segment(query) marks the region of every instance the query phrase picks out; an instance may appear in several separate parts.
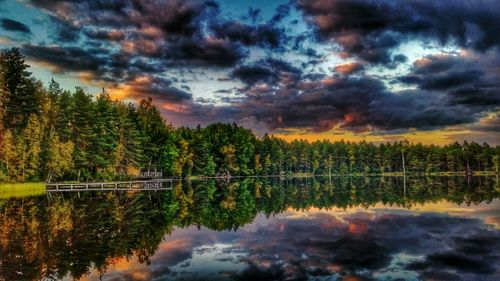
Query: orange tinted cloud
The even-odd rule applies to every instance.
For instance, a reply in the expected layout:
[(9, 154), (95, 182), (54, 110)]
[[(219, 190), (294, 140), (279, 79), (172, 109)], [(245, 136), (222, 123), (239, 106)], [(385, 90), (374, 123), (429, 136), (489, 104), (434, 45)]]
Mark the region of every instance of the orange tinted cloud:
[(334, 67), (334, 69), (335, 71), (345, 75), (351, 74), (355, 72), (359, 71), (363, 69), (363, 64), (362, 64), (358, 62), (350, 62), (346, 63), (340, 64)]
[[(120, 278), (125, 278), (133, 280), (142, 281), (151, 280), (151, 275), (146, 264), (139, 262), (137, 257), (133, 256), (132, 258), (128, 257), (111, 257), (106, 260), (106, 264), (109, 264), (105, 271), (107, 276), (116, 276)], [(95, 281), (102, 280), (101, 272), (97, 268), (92, 268), (88, 274), (78, 280), (85, 281)]]
[(154, 55), (158, 54), (160, 47), (155, 41), (142, 39), (144, 40), (123, 41), (122, 46), (122, 51), (126, 53), (133, 54), (140, 53), (138, 54), (149, 55)]
[(360, 234), (366, 232), (367, 228), (365, 223), (361, 222), (349, 222), (348, 228), (348, 232), (352, 234)]

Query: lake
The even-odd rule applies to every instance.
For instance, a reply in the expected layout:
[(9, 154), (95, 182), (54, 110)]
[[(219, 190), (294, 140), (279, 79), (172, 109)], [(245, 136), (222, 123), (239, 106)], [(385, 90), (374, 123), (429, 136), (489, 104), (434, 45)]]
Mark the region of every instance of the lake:
[(123, 191), (53, 192), (31, 197), (0, 199), (0, 280), (293, 280), (500, 280), (500, 187), (498, 177), (460, 177), (402, 178), (353, 177), (327, 178), (264, 179), (177, 181), (171, 190), (130, 192)]

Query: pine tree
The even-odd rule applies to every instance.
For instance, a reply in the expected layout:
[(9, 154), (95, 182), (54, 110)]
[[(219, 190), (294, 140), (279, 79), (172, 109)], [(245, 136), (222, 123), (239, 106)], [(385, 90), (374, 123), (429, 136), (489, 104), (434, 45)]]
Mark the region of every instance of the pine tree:
[(146, 142), (148, 145), (144, 148), (145, 155), (149, 162), (148, 164), (148, 168), (159, 166), (163, 161), (161, 157), (163, 153), (162, 149), (169, 136), (171, 129), (170, 127), (165, 125), (165, 121), (158, 110), (153, 104), (152, 99), (148, 98), (147, 100), (141, 100), (137, 110), (139, 122), (139, 126), (143, 136), (147, 138)]
[(59, 136), (61, 141), (66, 142), (72, 140), (74, 141), (73, 137), (74, 127), (75, 126), (74, 121), (75, 116), (74, 115), (76, 107), (75, 108), (73, 97), (69, 91), (65, 90), (59, 93), (57, 100), (58, 117), (55, 123), (55, 129)]
[(3, 108), (2, 107), (3, 125), (6, 128), (12, 129), (14, 133), (18, 133), (27, 125), (29, 117), (33, 114), (39, 114), (40, 97), (35, 84), (31, 77), (31, 73), (26, 70), (30, 67), (25, 62), (18, 48), (13, 48), (10, 50), (3, 51), (0, 55), (0, 79), (4, 84), (1, 91)]
[(118, 104), (118, 117), (117, 119), (119, 131), (119, 141), (116, 150), (116, 161), (114, 165), (118, 173), (128, 175), (133, 174), (137, 175), (140, 168), (145, 163), (143, 147), (145, 139), (142, 136), (136, 122), (137, 118), (137, 113), (135, 107), (131, 105)]
[(90, 158), (89, 151), (94, 135), (92, 124), (93, 123), (94, 109), (91, 97), (84, 92), (82, 88), (77, 88), (73, 96), (74, 104), (74, 111), (72, 123), (73, 135), (74, 150), (73, 155), (74, 164), (77, 174), (78, 174), (77, 179), (81, 178), (81, 173), (84, 173), (83, 177), (89, 177), (88, 170), (90, 166)]
[(90, 166), (97, 172), (104, 170), (111, 170), (116, 162), (116, 154), (119, 141), (119, 134), (115, 106), (106, 92), (104, 92), (98, 96), (94, 106), (94, 115), (92, 119), (92, 128), (93, 132), (90, 141), (90, 145), (88, 149), (88, 157)]

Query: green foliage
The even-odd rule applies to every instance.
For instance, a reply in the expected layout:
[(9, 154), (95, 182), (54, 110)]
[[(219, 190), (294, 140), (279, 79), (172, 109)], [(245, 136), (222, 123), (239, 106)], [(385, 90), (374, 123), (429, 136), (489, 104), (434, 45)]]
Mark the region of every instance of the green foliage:
[(46, 167), (46, 173), (47, 177), (45, 181), (50, 182), (52, 178), (63, 178), (65, 174), (69, 173), (73, 167), (73, 162), (72, 155), (74, 148), (74, 144), (70, 141), (65, 142), (61, 142), (57, 134), (50, 134), (48, 142), (48, 156), (45, 163)]
[(11, 48), (13, 49), (3, 51), (0, 55), (0, 80), (3, 84), (1, 86), (1, 99), (3, 123), (3, 127), (11, 129), (14, 133), (18, 133), (26, 126), (31, 115), (36, 114), (40, 112), (40, 97), (39, 86), (31, 77), (31, 73), (26, 70), (30, 67), (25, 62), (18, 48)]
[(208, 177), (212, 176), (287, 175), (294, 174), (311, 175), (361, 174), (401, 173), (416, 174), (433, 174), (445, 172), (486, 171), (498, 174), (500, 148), (474, 142), (454, 143), (440, 147), (431, 145), (414, 144), (404, 141), (377, 145), (365, 142), (354, 143), (342, 141), (335, 142), (295, 140), (291, 142), (266, 134), (259, 139), (249, 130), (233, 124), (213, 124), (203, 128), (175, 128), (167, 124), (149, 97), (135, 105), (112, 100), (106, 90), (97, 95), (88, 94), (81, 88), (77, 88), (72, 92), (61, 89), (58, 83), (52, 80), (47, 88), (32, 78), (22, 56), (17, 49), (5, 51), (0, 55), (0, 181), (21, 182), (27, 181), (100, 180), (124, 179), (138, 175), (140, 169), (162, 169), (165, 176), (188, 178), (192, 176)]

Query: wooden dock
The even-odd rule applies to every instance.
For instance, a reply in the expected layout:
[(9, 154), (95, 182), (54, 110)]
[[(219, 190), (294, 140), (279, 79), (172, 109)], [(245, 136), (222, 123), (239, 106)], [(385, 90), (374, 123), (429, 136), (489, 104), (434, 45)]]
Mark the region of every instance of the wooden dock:
[(75, 183), (46, 183), (46, 192), (57, 191), (101, 191), (124, 190), (131, 191), (138, 190), (136, 191), (145, 190), (168, 190), (172, 188), (173, 179), (156, 179), (152, 180), (141, 180), (129, 181), (107, 182), (97, 182)]
[(140, 173), (140, 178), (143, 179), (161, 179), (163, 176), (162, 170), (159, 170), (159, 171), (156, 169), (152, 170), (148, 169), (149, 170), (141, 170)]

